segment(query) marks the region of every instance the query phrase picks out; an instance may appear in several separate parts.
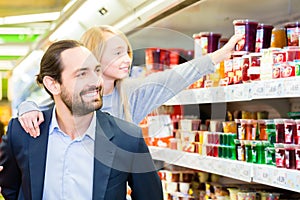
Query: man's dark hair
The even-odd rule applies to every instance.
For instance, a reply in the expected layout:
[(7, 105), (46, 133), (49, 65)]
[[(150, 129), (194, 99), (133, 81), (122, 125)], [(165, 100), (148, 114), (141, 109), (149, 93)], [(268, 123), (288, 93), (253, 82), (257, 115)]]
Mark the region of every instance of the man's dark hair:
[[(50, 45), (49, 47), (43, 56), (41, 60), (40, 67), (40, 71), (36, 78), (36, 80), (39, 85), (43, 85), (43, 79), (46, 75), (51, 77), (59, 83), (61, 84), (62, 82), (61, 77), (61, 73), (63, 70), (63, 64), (61, 58), (61, 54), (63, 51), (77, 47), (83, 46), (81, 43), (75, 40), (60, 40)], [(53, 98), (53, 96), (49, 90), (45, 87), (44, 87), (48, 94), (50, 94), (51, 98)]]

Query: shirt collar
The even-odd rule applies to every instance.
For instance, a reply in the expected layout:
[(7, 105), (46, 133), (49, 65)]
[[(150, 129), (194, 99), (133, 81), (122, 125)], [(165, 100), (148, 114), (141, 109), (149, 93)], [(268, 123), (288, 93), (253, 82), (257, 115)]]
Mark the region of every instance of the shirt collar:
[[(88, 136), (92, 139), (95, 140), (96, 123), (96, 111), (94, 111), (93, 117), (90, 124), (88, 128), (82, 137), (87, 136)], [(56, 116), (56, 106), (54, 106), (52, 116), (51, 122), (49, 128), (49, 135), (53, 134), (54, 132), (54, 131), (58, 130), (62, 132), (59, 127), (58, 124)]]

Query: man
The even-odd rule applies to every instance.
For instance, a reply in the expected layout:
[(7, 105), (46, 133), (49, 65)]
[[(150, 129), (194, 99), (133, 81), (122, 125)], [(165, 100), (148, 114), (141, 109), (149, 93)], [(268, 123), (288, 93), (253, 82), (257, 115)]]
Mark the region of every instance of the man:
[(41, 136), (33, 139), (29, 134), (25, 134), (23, 129), (17, 119), (12, 119), (9, 124), (7, 133), (0, 147), (0, 163), (4, 168), (0, 174), (0, 184), (2, 188), (2, 193), (6, 200), (14, 199), (51, 200), (55, 199), (80, 200), (88, 199), (101, 200), (125, 200), (127, 181), (132, 190), (132, 199), (145, 200), (159, 200), (163, 199), (161, 183), (157, 174), (147, 147), (143, 139), (140, 128), (130, 123), (114, 117), (100, 111), (102, 104), (102, 81), (100, 67), (98, 62), (90, 51), (74, 40), (63, 40), (55, 43), (50, 46), (41, 60), (40, 72), (37, 77), (37, 82), (43, 85), (55, 102), (54, 108), (44, 112), (45, 120), (41, 126)]

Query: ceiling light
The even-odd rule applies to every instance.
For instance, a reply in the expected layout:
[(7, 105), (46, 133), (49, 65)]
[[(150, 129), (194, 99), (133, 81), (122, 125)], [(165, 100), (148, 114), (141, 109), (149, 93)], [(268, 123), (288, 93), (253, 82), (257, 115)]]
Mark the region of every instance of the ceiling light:
[(29, 52), (30, 48), (28, 45), (0, 45), (0, 55), (11, 56), (24, 56)]
[(99, 11), (100, 14), (103, 15), (107, 14), (108, 10), (106, 8), (102, 7)]
[(18, 27), (0, 27), (0, 34), (22, 34), (26, 35), (37, 34), (43, 34), (45, 31), (45, 29), (39, 28), (34, 28)]
[(60, 12), (52, 12), (48, 13), (33, 14), (25, 15), (11, 16), (0, 18), (0, 25), (13, 24), (28, 23), (46, 21), (52, 21), (56, 20), (60, 16)]

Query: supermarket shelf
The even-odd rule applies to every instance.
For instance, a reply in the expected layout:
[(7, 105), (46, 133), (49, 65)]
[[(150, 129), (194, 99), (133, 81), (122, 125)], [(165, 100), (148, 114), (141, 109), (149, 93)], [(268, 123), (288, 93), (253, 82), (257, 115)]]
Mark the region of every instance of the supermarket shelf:
[(188, 89), (181, 92), (177, 95), (165, 103), (165, 105), (184, 105), (191, 104), (214, 103), (226, 102), (245, 101), (249, 101), (255, 99), (285, 98), (300, 97), (300, 77), (292, 77), (288, 78), (274, 79), (241, 84), (225, 86), (221, 87), (203, 88), (195, 89)]
[(207, 156), (202, 156), (198, 154), (194, 153), (190, 153), (176, 150), (172, 150), (167, 148), (153, 147), (149, 147), (151, 153), (154, 160), (161, 160), (171, 164), (194, 169), (208, 172), (221, 175), (232, 178), (248, 182), (252, 182), (252, 165), (249, 163), (242, 163), (238, 161), (226, 159), (218, 158)]
[(277, 168), (273, 166), (263, 165), (255, 165), (254, 163), (253, 168), (253, 182), (269, 185), (276, 187), (285, 189), (297, 192), (300, 192), (300, 171), (296, 170), (281, 168)]
[(154, 160), (160, 160), (172, 164), (193, 169), (204, 171), (220, 175), (231, 178), (248, 182), (253, 182), (272, 186), (296, 192), (300, 192), (300, 171), (296, 170), (282, 168), (278, 168), (274, 166), (265, 165), (249, 163), (238, 161), (226, 159), (207, 156), (202, 156), (195, 153), (191, 153), (165, 148), (148, 146)]

